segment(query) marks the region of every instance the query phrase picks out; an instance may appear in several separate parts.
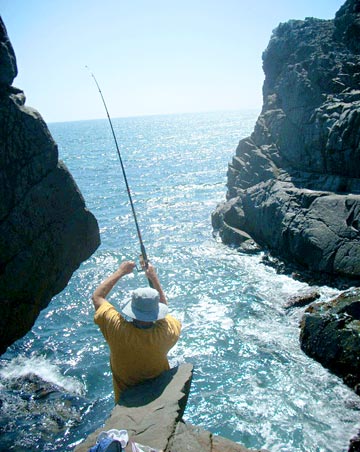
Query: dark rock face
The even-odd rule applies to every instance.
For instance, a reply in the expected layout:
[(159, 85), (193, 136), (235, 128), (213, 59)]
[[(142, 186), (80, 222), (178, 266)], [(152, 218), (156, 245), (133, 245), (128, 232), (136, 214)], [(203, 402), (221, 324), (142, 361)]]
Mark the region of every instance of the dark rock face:
[(359, 452), (360, 450), (360, 433), (350, 440), (350, 444), (349, 447), (348, 452)]
[(329, 301), (321, 303), (314, 303), (307, 308), (301, 322), (301, 334), (300, 338), (302, 350), (310, 356), (317, 360), (325, 367), (344, 379), (344, 382), (354, 389), (360, 396), (360, 289), (352, 289)]
[(7, 347), (30, 330), (41, 310), (47, 306), (53, 296), (63, 290), (73, 273), (96, 249), (100, 243), (97, 221), (86, 208), (84, 200), (75, 182), (63, 163), (58, 161), (57, 147), (39, 113), (25, 105), (25, 97), (22, 91), (10, 85), (17, 73), (15, 56), (4, 25), (0, 19), (0, 147), (0, 324), (0, 353), (4, 352)]
[(244, 231), (256, 242), (286, 260), (312, 271), (358, 278), (360, 274), (360, 234), (360, 115), (360, 58), (359, 51), (360, 0), (348, 0), (339, 11), (334, 20), (308, 19), (281, 24), (274, 32), (269, 44), (263, 55), (265, 78), (263, 89), (263, 108), (251, 136), (241, 140), (228, 170), (228, 201), (218, 207), (212, 218), (214, 228), (218, 229), (225, 242), (243, 241), (243, 239), (229, 238), (228, 227)]
[(1, 64), (0, 81), (0, 85), (8, 86), (11, 85), (18, 72), (17, 69), (16, 59), (14, 51), (10, 41), (9, 40), (5, 26), (0, 16), (0, 60)]

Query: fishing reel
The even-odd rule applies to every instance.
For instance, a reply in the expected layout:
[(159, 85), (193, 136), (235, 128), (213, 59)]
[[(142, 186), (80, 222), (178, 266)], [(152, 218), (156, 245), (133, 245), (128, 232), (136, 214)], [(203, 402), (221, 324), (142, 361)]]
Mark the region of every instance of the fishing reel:
[[(141, 265), (140, 270), (137, 266), (136, 264), (135, 268), (136, 268), (138, 272), (144, 272), (145, 270), (148, 266), (148, 261), (146, 258), (145, 260), (143, 255), (140, 255), (139, 257), (140, 267)], [(152, 281), (148, 278), (149, 285), (150, 287), (154, 287)]]
[(148, 266), (148, 261), (143, 258), (145, 257), (141, 254), (139, 257), (140, 268), (136, 265), (135, 267), (138, 272), (144, 272), (145, 270)]

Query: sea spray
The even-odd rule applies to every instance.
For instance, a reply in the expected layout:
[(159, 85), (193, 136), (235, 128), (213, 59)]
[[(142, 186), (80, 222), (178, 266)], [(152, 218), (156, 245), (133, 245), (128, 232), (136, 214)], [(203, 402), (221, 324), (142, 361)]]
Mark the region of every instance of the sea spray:
[(45, 382), (55, 385), (70, 393), (80, 395), (84, 395), (85, 391), (84, 385), (75, 378), (63, 375), (55, 364), (51, 363), (48, 359), (42, 356), (37, 356), (27, 357), (21, 354), (10, 361), (5, 363), (0, 369), (0, 381), (4, 388), (10, 385), (15, 381), (32, 374), (37, 376)]
[(59, 436), (63, 438), (68, 436), (71, 428), (80, 423), (84, 413), (92, 404), (82, 396), (85, 392), (84, 385), (75, 378), (63, 375), (58, 366), (42, 356), (34, 356), (28, 357), (21, 355), (7, 362), (2, 359), (0, 371), (1, 393), (1, 418), (0, 422), (1, 440), (1, 450), (13, 450), (17, 451), (34, 450), (34, 445), (42, 450), (53, 450), (52, 441)]

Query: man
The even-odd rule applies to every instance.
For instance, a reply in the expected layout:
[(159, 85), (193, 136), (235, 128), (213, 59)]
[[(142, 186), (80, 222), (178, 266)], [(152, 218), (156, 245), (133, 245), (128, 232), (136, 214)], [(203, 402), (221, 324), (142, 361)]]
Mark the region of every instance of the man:
[[(167, 353), (176, 343), (180, 335), (181, 325), (179, 321), (168, 314), (168, 302), (154, 268), (150, 263), (145, 271), (146, 276), (154, 288), (149, 287), (136, 289), (120, 313), (107, 301), (106, 297), (118, 281), (124, 276), (134, 271), (135, 263), (131, 261), (124, 261), (115, 272), (99, 285), (93, 294), (92, 299), (96, 310), (94, 320), (99, 327), (110, 348), (110, 362), (113, 378), (113, 383), (115, 399), (115, 403), (118, 403), (121, 391), (130, 386), (135, 385), (145, 380), (156, 377), (161, 373), (170, 368), (167, 357)], [(129, 317), (132, 321), (126, 320), (124, 316)]]

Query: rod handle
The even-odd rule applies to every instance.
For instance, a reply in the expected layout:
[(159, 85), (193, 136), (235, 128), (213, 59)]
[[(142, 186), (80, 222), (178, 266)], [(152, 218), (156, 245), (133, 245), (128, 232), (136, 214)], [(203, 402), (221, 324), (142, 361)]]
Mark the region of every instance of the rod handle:
[[(141, 268), (144, 269), (144, 268), (146, 269), (148, 265), (148, 261), (147, 259), (145, 260), (144, 256), (142, 253), (139, 257)], [(154, 287), (150, 279), (148, 278), (147, 277), (149, 285), (152, 289)]]

